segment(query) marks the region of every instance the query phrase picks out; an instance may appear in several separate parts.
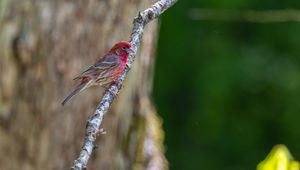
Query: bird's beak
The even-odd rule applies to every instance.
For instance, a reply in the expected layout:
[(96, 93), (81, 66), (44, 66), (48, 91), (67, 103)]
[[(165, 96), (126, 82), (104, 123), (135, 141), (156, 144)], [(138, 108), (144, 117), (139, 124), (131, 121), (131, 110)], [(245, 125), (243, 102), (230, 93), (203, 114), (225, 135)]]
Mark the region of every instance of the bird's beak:
[(133, 52), (135, 51), (130, 48), (129, 47), (126, 51), (128, 52), (126, 53), (135, 53)]

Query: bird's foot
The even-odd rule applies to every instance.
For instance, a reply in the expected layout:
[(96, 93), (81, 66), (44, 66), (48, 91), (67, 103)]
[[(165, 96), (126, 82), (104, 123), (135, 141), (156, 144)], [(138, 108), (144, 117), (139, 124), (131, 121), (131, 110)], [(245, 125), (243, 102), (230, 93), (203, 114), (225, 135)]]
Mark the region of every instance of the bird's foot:
[[(118, 96), (120, 89), (124, 87), (121, 81), (120, 80), (117, 80), (113, 81), (110, 85), (106, 86), (104, 86), (105, 90), (105, 92), (107, 92), (116, 97)], [(118, 89), (111, 89), (111, 85), (115, 85), (114, 87)]]
[(108, 93), (113, 96), (117, 96), (118, 92), (116, 94), (115, 90), (111, 90), (110, 87), (105, 87), (105, 93)]
[(102, 128), (98, 129), (92, 134), (92, 137), (96, 139), (97, 136), (106, 134), (106, 131)]
[(115, 80), (111, 83), (114, 84), (120, 89), (123, 87), (122, 81), (118, 79), (116, 80)]

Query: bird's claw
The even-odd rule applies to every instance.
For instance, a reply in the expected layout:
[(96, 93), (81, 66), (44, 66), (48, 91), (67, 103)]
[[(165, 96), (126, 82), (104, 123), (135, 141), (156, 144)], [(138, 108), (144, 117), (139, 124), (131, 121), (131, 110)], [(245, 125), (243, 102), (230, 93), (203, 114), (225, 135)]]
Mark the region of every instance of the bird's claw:
[(98, 129), (92, 134), (93, 138), (96, 138), (97, 136), (106, 134), (106, 132), (103, 128), (99, 128), (101, 129)]

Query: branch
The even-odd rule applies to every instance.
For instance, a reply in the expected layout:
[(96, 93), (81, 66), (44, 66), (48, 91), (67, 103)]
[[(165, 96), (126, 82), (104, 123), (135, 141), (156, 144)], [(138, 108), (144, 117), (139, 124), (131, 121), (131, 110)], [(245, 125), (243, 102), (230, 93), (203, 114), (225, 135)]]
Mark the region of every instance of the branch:
[(193, 20), (214, 20), (218, 21), (237, 22), (249, 22), (260, 23), (281, 22), (288, 22), (292, 21), (295, 22), (299, 22), (300, 20), (300, 11), (298, 10), (283, 9), (281, 10), (266, 10), (262, 11), (250, 10), (243, 10), (221, 9), (201, 9), (194, 8), (196, 9), (190, 9), (188, 15), (189, 13), (189, 17)]
[(134, 18), (132, 32), (130, 38), (130, 42), (132, 46), (131, 48), (134, 52), (130, 55), (127, 61), (127, 66), (122, 74), (116, 81), (117, 83), (112, 83), (105, 93), (100, 103), (97, 107), (93, 115), (87, 121), (85, 137), (83, 146), (79, 156), (77, 160), (75, 160), (71, 170), (79, 170), (86, 169), (87, 163), (91, 155), (91, 154), (95, 147), (95, 142), (97, 135), (101, 132), (100, 127), (104, 116), (108, 111), (114, 99), (118, 93), (122, 86), (124, 80), (134, 60), (137, 50), (140, 45), (145, 25), (160, 15), (167, 9), (171, 7), (177, 0), (159, 0), (151, 7), (141, 12), (139, 12), (138, 16)]

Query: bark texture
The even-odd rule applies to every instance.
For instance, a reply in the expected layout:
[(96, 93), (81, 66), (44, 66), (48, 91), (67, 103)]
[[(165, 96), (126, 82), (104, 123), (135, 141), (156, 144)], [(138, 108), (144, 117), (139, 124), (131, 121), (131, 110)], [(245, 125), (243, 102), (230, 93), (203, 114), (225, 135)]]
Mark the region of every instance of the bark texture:
[[(62, 99), (77, 84), (71, 79), (95, 60), (96, 56), (103, 53), (111, 47), (114, 43), (128, 38), (132, 27), (132, 20), (138, 11), (150, 6), (155, 1), (119, 0), (78, 0), (74, 1), (44, 0), (30, 0), (26, 1), (12, 0), (0, 0), (0, 11), (0, 140), (0, 169), (68, 169), (76, 158), (82, 144), (87, 116), (92, 113), (101, 98), (103, 91), (100, 87), (87, 90), (77, 96), (63, 108), (60, 104)], [(111, 111), (106, 115), (102, 126), (108, 134), (99, 136), (97, 142), (100, 147), (95, 151), (87, 169), (167, 169), (167, 163), (163, 155), (163, 133), (161, 129), (161, 123), (149, 99), (151, 84), (155, 38), (157, 30), (156, 22), (148, 24), (144, 36), (144, 41), (140, 51), (142, 55), (138, 56), (119, 96), (114, 102)]]

